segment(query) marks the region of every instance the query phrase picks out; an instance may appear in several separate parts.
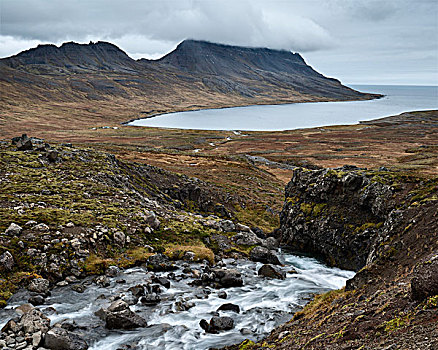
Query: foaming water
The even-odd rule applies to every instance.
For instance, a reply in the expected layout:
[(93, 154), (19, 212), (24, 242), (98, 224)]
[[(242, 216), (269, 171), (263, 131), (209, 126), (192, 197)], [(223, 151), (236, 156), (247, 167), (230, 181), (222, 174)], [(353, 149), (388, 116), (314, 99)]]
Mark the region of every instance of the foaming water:
[(285, 130), (333, 125), (355, 124), (361, 121), (395, 115), (409, 111), (438, 109), (438, 86), (406, 86), (384, 85), (352, 85), (353, 88), (361, 91), (386, 95), (382, 99), (363, 101), (300, 103), (277, 105), (266, 105), (192, 111), (166, 114), (151, 118), (136, 120), (128, 124), (134, 126), (140, 126), (187, 129), (216, 130), (233, 130), (266, 131)]
[[(139, 303), (130, 307), (148, 321), (148, 327), (127, 331), (110, 331), (104, 328), (104, 323), (93, 313), (102, 307), (107, 307), (110, 302), (110, 297), (127, 295), (129, 287), (143, 283), (151, 276), (144, 268), (135, 268), (124, 271), (118, 276), (110, 279), (111, 283), (109, 287), (100, 287), (88, 280), (88, 286), (83, 294), (75, 293), (69, 286), (54, 289), (51, 296), (41, 308), (43, 312), (53, 308), (57, 311), (49, 317), (53, 323), (67, 319), (76, 322), (92, 350), (115, 350), (124, 345), (131, 345), (137, 349), (200, 350), (233, 344), (246, 339), (258, 340), (275, 327), (289, 320), (292, 314), (303, 307), (313, 293), (319, 293), (343, 287), (347, 279), (353, 277), (354, 272), (328, 267), (312, 258), (286, 254), (282, 254), (285, 264), (282, 268), (287, 274), (287, 278), (283, 280), (267, 279), (257, 276), (257, 272), (262, 264), (243, 260), (225, 259), (226, 267), (236, 269), (241, 272), (244, 282), (244, 286), (224, 289), (228, 295), (226, 300), (219, 298), (218, 290), (206, 287), (194, 287), (187, 284), (194, 279), (171, 280), (171, 287), (167, 289), (163, 287), (162, 302), (152, 307)], [(220, 311), (219, 315), (232, 317), (236, 326), (231, 330), (215, 334), (205, 333), (198, 324), (201, 319), (209, 320), (223, 303), (231, 303), (239, 305), (241, 311), (237, 314), (229, 311)], [(14, 313), (12, 308), (25, 302), (29, 295), (25, 292), (20, 292), (13, 297), (8, 308), (0, 312), (1, 323), (5, 323)], [(193, 302), (195, 306), (186, 311), (177, 311), (174, 304), (178, 300)], [(203, 265), (193, 264), (192, 268), (201, 269)], [(181, 274), (183, 265), (174, 273)], [(169, 273), (156, 273), (165, 278)], [(123, 278), (127, 283), (116, 283)]]

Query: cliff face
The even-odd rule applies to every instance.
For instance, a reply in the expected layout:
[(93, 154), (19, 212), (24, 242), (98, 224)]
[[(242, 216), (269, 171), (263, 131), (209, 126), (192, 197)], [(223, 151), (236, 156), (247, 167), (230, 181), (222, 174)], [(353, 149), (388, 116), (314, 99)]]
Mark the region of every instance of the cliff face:
[(319, 170), (296, 169), (292, 179), (286, 189), (286, 199), (280, 219), (281, 226), (277, 233), (283, 245), (302, 252), (318, 255), (331, 265), (359, 270), (343, 289), (316, 296), (302, 311), (296, 313), (292, 320), (275, 330), (266, 338), (256, 343), (248, 340), (242, 344), (226, 349), (304, 349), (422, 349), (435, 350), (438, 345), (438, 330), (436, 326), (438, 313), (438, 177), (426, 179), (395, 172), (360, 169), (348, 167)]
[(385, 236), (389, 223), (388, 219), (391, 212), (396, 206), (397, 189), (389, 184), (380, 182), (375, 173), (346, 167), (333, 170), (319, 170), (313, 171), (301, 169), (296, 170), (291, 181), (287, 186), (285, 192), (286, 200), (280, 217), (281, 225), (278, 233), (283, 244), (294, 249), (320, 256), (329, 264), (347, 269), (358, 270), (364, 266), (368, 260), (372, 259), (370, 252), (374, 251), (377, 236)]

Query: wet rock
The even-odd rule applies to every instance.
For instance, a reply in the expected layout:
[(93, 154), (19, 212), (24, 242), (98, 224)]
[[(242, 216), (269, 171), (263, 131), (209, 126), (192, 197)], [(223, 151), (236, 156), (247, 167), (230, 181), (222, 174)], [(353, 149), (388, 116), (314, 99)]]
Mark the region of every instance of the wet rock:
[(35, 333), (41, 331), (44, 333), (48, 331), (50, 323), (50, 321), (42, 312), (37, 309), (33, 309), (28, 312), (23, 314), (20, 319), (20, 324), (22, 325), (24, 333)]
[(216, 333), (234, 328), (234, 320), (230, 317), (225, 316), (221, 317), (217, 316), (215, 316), (211, 318), (210, 322), (208, 322), (204, 319), (201, 320), (200, 323), (201, 328), (205, 330), (208, 333)]
[(169, 260), (164, 254), (159, 253), (154, 255), (149, 258), (148, 259), (146, 263), (148, 267), (149, 268), (154, 271), (168, 271), (176, 269), (176, 268)]
[(148, 306), (152, 306), (156, 305), (161, 302), (161, 300), (160, 296), (155, 293), (151, 293), (153, 294), (148, 294), (146, 295), (141, 297), (140, 300), (141, 303)]
[(155, 283), (157, 283), (163, 286), (168, 289), (170, 288), (170, 282), (167, 278), (161, 277), (155, 277), (151, 280)]
[(108, 278), (104, 275), (100, 276), (99, 276), (94, 279), (94, 282), (98, 285), (102, 287), (106, 287), (110, 286), (110, 282)]
[(231, 311), (236, 313), (240, 313), (240, 307), (238, 305), (230, 303), (227, 303), (222, 305), (216, 310), (219, 311)]
[(119, 300), (114, 301), (108, 308), (107, 311), (110, 312), (115, 312), (122, 311), (128, 309), (129, 309), (129, 305), (124, 301), (119, 299)]
[(13, 270), (12, 269), (15, 264), (15, 263), (14, 259), (12, 255), (9, 251), (5, 251), (4, 253), (0, 255), (0, 270), (7, 271)]
[(106, 328), (111, 329), (131, 329), (148, 326), (146, 320), (128, 308), (120, 311), (114, 312), (107, 312), (105, 320), (106, 324)]
[(78, 293), (83, 293), (85, 291), (86, 287), (84, 285), (80, 284), (74, 284), (76, 285), (72, 285), (71, 288), (74, 291)]
[(36, 306), (44, 304), (45, 300), (45, 298), (41, 295), (36, 295), (29, 298), (28, 302), (33, 305)]
[(268, 249), (264, 247), (256, 246), (258, 247), (253, 248), (250, 253), (250, 258), (252, 261), (259, 262), (266, 264), (281, 265), (281, 263), (278, 257)]
[(174, 304), (174, 309), (177, 311), (186, 311), (195, 306), (196, 305), (192, 302), (186, 301), (176, 301)]
[(264, 264), (258, 271), (258, 275), (261, 276), (269, 278), (278, 279), (284, 279), (287, 277), (286, 276), (285, 272), (277, 269), (273, 266), (268, 264)]
[(218, 282), (220, 286), (225, 288), (234, 287), (238, 287), (243, 285), (243, 281), (240, 272), (234, 269), (212, 269), (212, 272), (214, 272), (215, 278)]
[(194, 261), (196, 254), (194, 252), (188, 251), (186, 252), (185, 252), (182, 259), (185, 261)]
[(411, 295), (414, 300), (423, 300), (431, 296), (438, 295), (438, 254), (425, 262), (420, 264), (415, 268), (413, 277), (411, 281)]
[(116, 266), (113, 265), (108, 267), (105, 273), (106, 276), (111, 277), (115, 277), (120, 273), (120, 269)]
[(12, 236), (16, 236), (20, 235), (22, 231), (22, 227), (14, 223), (11, 223), (9, 227), (6, 229), (5, 234), (5, 235)]
[(34, 278), (30, 283), (27, 288), (29, 291), (40, 294), (41, 295), (48, 295), (49, 293), (50, 282), (46, 279), (42, 278)]
[(258, 237), (262, 239), (266, 239), (266, 236), (263, 230), (257, 227), (252, 227), (251, 229)]
[(15, 308), (15, 312), (20, 315), (22, 315), (29, 312), (35, 308), (30, 304), (23, 304)]
[(278, 240), (273, 237), (269, 237), (263, 242), (263, 246), (270, 250), (272, 250), (277, 249), (279, 245)]
[(49, 349), (58, 350), (84, 350), (88, 349), (88, 345), (82, 337), (76, 333), (70, 332), (62, 328), (58, 327), (54, 327), (45, 334), (44, 341), (44, 346)]
[(140, 297), (144, 295), (145, 295), (145, 290), (143, 285), (138, 285), (136, 286), (130, 287), (128, 290), (136, 297)]
[(227, 299), (227, 293), (224, 291), (219, 291), (218, 293), (218, 297), (222, 299)]

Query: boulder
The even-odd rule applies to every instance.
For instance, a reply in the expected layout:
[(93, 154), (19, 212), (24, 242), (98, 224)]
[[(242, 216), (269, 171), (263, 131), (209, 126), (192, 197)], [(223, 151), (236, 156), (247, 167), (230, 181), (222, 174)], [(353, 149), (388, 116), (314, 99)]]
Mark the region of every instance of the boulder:
[(232, 287), (239, 287), (243, 285), (243, 281), (240, 272), (234, 269), (212, 269), (221, 287), (227, 288)]
[(49, 349), (58, 350), (84, 350), (88, 349), (88, 345), (84, 339), (79, 335), (75, 333), (71, 332), (59, 327), (54, 327), (45, 334), (44, 341), (44, 346)]
[(111, 329), (131, 329), (148, 326), (146, 320), (128, 308), (120, 311), (114, 312), (107, 312), (105, 318), (106, 324), (106, 328)]
[(240, 313), (240, 307), (238, 305), (230, 303), (227, 303), (222, 305), (216, 310), (219, 311), (231, 311), (236, 313)]
[(438, 295), (438, 254), (429, 260), (417, 266), (414, 270), (414, 275), (411, 281), (411, 294), (413, 299), (421, 301), (431, 296)]
[(12, 144), (16, 146), (18, 151), (20, 151), (31, 150), (33, 147), (32, 140), (25, 134), (24, 134), (20, 137), (14, 137), (12, 140)]
[(45, 299), (44, 298), (42, 295), (37, 295), (30, 297), (28, 300), (29, 303), (35, 306), (41, 305), (44, 304)]
[(251, 232), (251, 231), (250, 227), (247, 226), (240, 223), (237, 223), (236, 226), (236, 230), (242, 232)]
[(12, 255), (9, 251), (5, 251), (4, 253), (0, 255), (0, 270), (11, 270), (15, 264), (15, 263), (14, 259)]
[(12, 236), (16, 236), (20, 235), (22, 231), (22, 227), (14, 223), (11, 223), (9, 227), (6, 229), (5, 234), (5, 235)]
[(202, 329), (209, 333), (217, 333), (221, 331), (228, 330), (232, 329), (234, 326), (234, 320), (230, 317), (225, 316), (221, 317), (217, 316), (215, 316), (211, 318), (210, 322), (207, 322), (207, 321), (203, 319), (200, 321), (200, 325)]
[(266, 264), (282, 265), (278, 257), (268, 249), (264, 247), (256, 246), (258, 247), (253, 248), (250, 253), (250, 258), (252, 261), (259, 262)]
[(125, 234), (121, 231), (116, 231), (113, 236), (113, 237), (115, 244), (120, 245), (118, 246), (124, 247), (124, 246), (126, 242), (126, 238)]
[(50, 325), (50, 321), (40, 310), (36, 309), (31, 309), (31, 310), (23, 314), (20, 319), (20, 323), (22, 326), (24, 333), (35, 333), (41, 331), (44, 333), (48, 331)]
[(155, 293), (151, 293), (153, 294), (148, 294), (146, 295), (141, 297), (140, 300), (141, 303), (148, 306), (152, 306), (156, 305), (161, 302), (161, 300), (160, 296)]
[(277, 269), (273, 266), (268, 264), (264, 264), (258, 271), (258, 275), (261, 276), (269, 278), (278, 279), (285, 279), (286, 277), (286, 273), (283, 271)]
[(169, 260), (164, 254), (158, 253), (148, 258), (146, 263), (149, 269), (153, 270), (154, 271), (168, 271), (176, 269), (176, 268)]
[(129, 305), (124, 301), (120, 299), (115, 301), (108, 307), (107, 311), (110, 312), (117, 312), (129, 309)]
[(50, 282), (46, 279), (42, 278), (34, 278), (30, 283), (27, 288), (29, 291), (42, 295), (48, 295), (49, 293)]
[(234, 239), (236, 244), (241, 245), (249, 245), (247, 246), (253, 245), (257, 245), (262, 243), (262, 241), (255, 233), (251, 232), (241, 232), (234, 236), (233, 239)]
[(168, 289), (170, 288), (170, 282), (167, 278), (161, 277), (155, 277), (151, 280), (155, 283), (157, 283), (163, 286)]
[(221, 220), (219, 223), (221, 229), (225, 232), (231, 232), (235, 230), (235, 224), (230, 220)]

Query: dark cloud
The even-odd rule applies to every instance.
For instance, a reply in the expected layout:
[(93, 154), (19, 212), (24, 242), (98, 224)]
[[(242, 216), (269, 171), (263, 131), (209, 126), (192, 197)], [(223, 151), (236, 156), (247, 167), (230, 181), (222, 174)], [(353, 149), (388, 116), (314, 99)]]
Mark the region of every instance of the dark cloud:
[(260, 46), (298, 51), (318, 69), (330, 76), (335, 76), (346, 82), (387, 81), (389, 76), (404, 76), (403, 72), (411, 72), (414, 62), (411, 57), (414, 51), (417, 61), (418, 80), (414, 81), (415, 74), (410, 73), (407, 82), (437, 84), (438, 25), (437, 20), (438, 3), (434, 0), (419, 0), (414, 2), (409, 0), (308, 0), (296, 1), (240, 0), (204, 1), (186, 0), (164, 1), (125, 0), (121, 1), (97, 0), (0, 0), (0, 56), (7, 56), (41, 43), (49, 42), (59, 44), (65, 41), (107, 40), (115, 43), (135, 58), (144, 57), (159, 57), (175, 47), (184, 38), (201, 39), (224, 43), (248, 46)]

